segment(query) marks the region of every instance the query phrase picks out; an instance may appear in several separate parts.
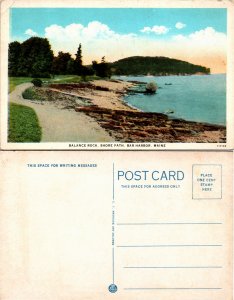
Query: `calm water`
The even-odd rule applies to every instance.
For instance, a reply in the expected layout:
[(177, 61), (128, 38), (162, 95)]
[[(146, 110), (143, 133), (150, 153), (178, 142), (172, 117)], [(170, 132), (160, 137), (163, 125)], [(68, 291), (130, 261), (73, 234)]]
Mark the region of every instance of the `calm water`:
[(156, 82), (159, 87), (156, 94), (150, 95), (139, 94), (126, 96), (125, 101), (131, 105), (145, 112), (156, 112), (165, 113), (174, 118), (181, 118), (187, 120), (226, 125), (226, 75), (222, 74), (217, 74), (213, 75), (176, 76), (169, 76), (153, 77), (149, 76), (139, 77), (126, 77), (124, 76), (114, 77), (123, 80), (134, 80), (144, 82)]

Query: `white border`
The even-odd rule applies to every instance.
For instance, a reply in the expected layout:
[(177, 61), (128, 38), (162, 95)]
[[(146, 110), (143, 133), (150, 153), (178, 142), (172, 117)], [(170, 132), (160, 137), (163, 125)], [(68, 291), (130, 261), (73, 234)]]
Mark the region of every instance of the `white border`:
[[(232, 1), (204, 0), (142, 0), (79, 0), (43, 0), (3, 0), (1, 3), (1, 53), (0, 61), (1, 71), (0, 81), (1, 101), (1, 149), (6, 150), (97, 150), (203, 150), (217, 150), (234, 149), (234, 91), (233, 89), (234, 75), (234, 4)], [(227, 53), (227, 113), (226, 117), (227, 143), (135, 143), (121, 143), (117, 142), (113, 143), (85, 143), (81, 142), (61, 143), (57, 142), (47, 143), (7, 143), (8, 99), (8, 54), (9, 32), (9, 8), (12, 7), (83, 7), (96, 8), (100, 7), (111, 8), (132, 8), (149, 8), (147, 7), (158, 8), (162, 7), (169, 8), (227, 8), (227, 34), (228, 38)], [(150, 147), (141, 147), (145, 144), (150, 144)], [(78, 147), (79, 144), (84, 146)]]

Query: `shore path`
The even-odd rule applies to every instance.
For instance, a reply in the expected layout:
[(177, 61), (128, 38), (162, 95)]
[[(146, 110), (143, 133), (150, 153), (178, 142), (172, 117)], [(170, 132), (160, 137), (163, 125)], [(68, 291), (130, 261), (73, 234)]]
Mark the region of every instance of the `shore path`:
[(41, 142), (113, 142), (114, 140), (104, 129), (100, 127), (98, 123), (93, 119), (80, 112), (79, 113), (71, 110), (60, 109), (48, 103), (36, 103), (33, 101), (23, 99), (22, 94), (26, 89), (33, 85), (30, 83), (23, 83), (15, 88), (13, 92), (11, 92), (9, 96), (10, 102), (23, 105), (30, 107), (34, 109), (38, 117), (40, 125), (42, 129), (42, 137)]

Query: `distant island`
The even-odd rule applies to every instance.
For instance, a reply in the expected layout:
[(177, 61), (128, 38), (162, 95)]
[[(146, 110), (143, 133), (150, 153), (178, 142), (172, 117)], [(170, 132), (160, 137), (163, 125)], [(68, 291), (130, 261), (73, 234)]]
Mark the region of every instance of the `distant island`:
[(210, 69), (199, 65), (195, 65), (185, 61), (159, 56), (154, 57), (144, 56), (133, 56), (122, 59), (110, 64), (111, 71), (112, 75), (128, 75), (126, 76), (132, 75), (136, 76), (137, 75), (155, 75), (159, 76), (172, 75), (181, 75), (204, 74), (210, 74)]

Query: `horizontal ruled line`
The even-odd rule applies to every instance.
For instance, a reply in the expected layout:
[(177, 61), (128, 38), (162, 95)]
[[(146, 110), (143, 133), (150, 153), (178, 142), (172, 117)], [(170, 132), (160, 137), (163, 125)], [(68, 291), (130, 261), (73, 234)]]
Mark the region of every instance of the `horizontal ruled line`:
[(222, 223), (218, 222), (157, 222), (149, 223), (145, 222), (147, 223), (117, 223), (117, 225), (122, 226), (136, 226), (153, 225), (222, 225)]
[(129, 269), (220, 269), (223, 267), (221, 266), (127, 266), (122, 268)]
[(155, 288), (151, 287), (153, 288), (124, 288), (124, 290), (222, 290), (222, 288), (207, 288), (209, 287), (205, 288), (207, 287), (201, 288), (203, 287), (199, 288)]
[(120, 245), (116, 247), (125, 248), (131, 248), (135, 247), (138, 248), (155, 247), (222, 247), (222, 245), (218, 244), (189, 244), (191, 245), (184, 244), (186, 245), (180, 244), (182, 245)]

